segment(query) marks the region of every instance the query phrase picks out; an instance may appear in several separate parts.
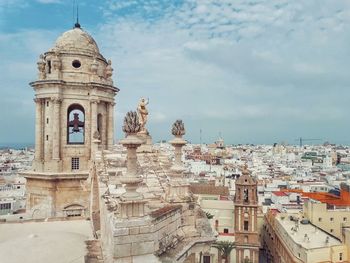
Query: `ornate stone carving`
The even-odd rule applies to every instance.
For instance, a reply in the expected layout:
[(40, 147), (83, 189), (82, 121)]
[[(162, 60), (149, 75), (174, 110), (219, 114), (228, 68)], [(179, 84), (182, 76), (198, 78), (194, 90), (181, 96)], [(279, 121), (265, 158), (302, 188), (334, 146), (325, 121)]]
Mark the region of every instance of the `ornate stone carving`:
[(95, 131), (93, 135), (93, 138), (97, 140), (100, 140), (100, 135), (99, 131)]
[[(174, 154), (175, 159), (173, 164), (171, 168), (173, 178), (174, 177), (182, 177), (183, 173), (185, 169), (182, 162), (182, 147), (187, 143), (182, 137), (185, 133), (184, 123), (180, 120), (176, 120), (172, 127), (172, 134), (176, 137), (170, 141), (169, 141), (171, 145), (175, 148)], [(182, 195), (186, 196), (188, 194), (186, 188), (184, 192), (185, 193), (181, 193), (180, 196)], [(176, 189), (171, 189), (174, 190)]]
[(94, 60), (92, 64), (91, 65), (90, 69), (92, 74), (97, 74), (98, 70), (98, 64), (96, 60), (96, 58), (94, 58)]
[(36, 103), (42, 103), (42, 99), (40, 98), (35, 98), (32, 100)]
[(185, 131), (184, 124), (182, 121), (183, 120), (177, 120), (173, 123), (172, 130), (172, 134), (175, 136), (181, 136), (185, 135)]
[(132, 134), (137, 133), (141, 130), (141, 127), (137, 113), (133, 111), (129, 111), (126, 115), (124, 119), (123, 131), (128, 134)]
[(148, 111), (146, 107), (149, 103), (149, 99), (148, 98), (146, 102), (146, 100), (145, 98), (141, 98), (137, 109), (139, 121), (141, 126), (141, 132), (148, 133), (146, 127), (145, 128), (148, 118)]
[(91, 99), (90, 102), (94, 104), (98, 104), (100, 101), (96, 99)]
[(59, 71), (61, 68), (61, 61), (58, 54), (59, 53), (55, 53), (55, 54), (52, 60), (52, 65), (53, 71)]
[(113, 72), (112, 64), (111, 60), (108, 60), (108, 65), (106, 66), (105, 73), (107, 81), (108, 81), (112, 82), (112, 78)]
[(60, 104), (62, 101), (62, 99), (58, 97), (51, 97), (51, 101), (55, 104)]
[(41, 54), (37, 63), (39, 73), (38, 76), (39, 80), (45, 79), (46, 77), (46, 73), (45, 69), (46, 65), (45, 58), (43, 54)]

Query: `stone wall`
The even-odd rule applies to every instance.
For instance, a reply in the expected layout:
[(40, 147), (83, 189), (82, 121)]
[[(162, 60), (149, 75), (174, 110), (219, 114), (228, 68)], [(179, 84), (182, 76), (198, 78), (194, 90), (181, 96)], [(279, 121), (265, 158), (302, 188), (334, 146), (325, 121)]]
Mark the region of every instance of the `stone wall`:
[[(106, 262), (123, 262), (128, 259), (135, 258), (142, 255), (148, 255), (148, 261), (150, 256), (152, 258), (152, 262), (158, 262), (158, 258), (156, 255), (162, 254), (168, 246), (170, 246), (175, 242), (178, 235), (178, 231), (181, 225), (181, 208), (179, 207), (156, 216), (155, 214), (138, 218), (130, 218), (127, 220), (114, 217), (114, 213), (107, 210), (106, 204), (101, 204), (101, 237), (104, 249), (104, 255)], [(111, 261), (113, 257), (114, 261)]]
[(82, 214), (83, 217), (88, 217), (89, 213), (89, 201), (90, 189), (84, 189), (80, 179), (64, 180), (65, 179), (56, 180), (46, 180), (31, 178), (27, 178), (27, 212), (32, 213), (34, 218), (55, 217), (61, 217), (68, 216), (64, 209), (83, 209)]

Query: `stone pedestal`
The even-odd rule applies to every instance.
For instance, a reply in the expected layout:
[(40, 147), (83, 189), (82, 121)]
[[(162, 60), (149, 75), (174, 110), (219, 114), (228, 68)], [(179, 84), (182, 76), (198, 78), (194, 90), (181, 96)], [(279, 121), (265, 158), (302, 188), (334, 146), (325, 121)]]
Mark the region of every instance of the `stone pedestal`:
[(142, 141), (134, 134), (128, 134), (126, 138), (121, 140), (122, 145), (127, 148), (127, 170), (126, 175), (122, 177), (121, 181), (125, 186), (126, 192), (122, 196), (122, 200), (134, 200), (143, 199), (143, 195), (136, 191), (138, 187), (139, 183), (141, 183), (142, 179), (140, 175), (137, 175), (137, 157), (136, 152), (137, 148), (141, 145)]
[(175, 158), (173, 166), (171, 167), (171, 171), (175, 174), (182, 174), (185, 169), (184, 170), (183, 164), (181, 159), (182, 157), (182, 148), (187, 142), (182, 138), (183, 137), (178, 135), (172, 140), (168, 142), (175, 148), (174, 152)]
[(127, 148), (127, 170), (126, 175), (121, 178), (121, 183), (125, 184), (126, 192), (122, 195), (119, 203), (120, 207), (119, 217), (124, 218), (141, 217), (145, 215), (145, 205), (146, 201), (143, 200), (143, 195), (137, 191), (138, 186), (143, 180), (140, 175), (137, 174), (137, 158), (136, 149), (140, 146), (142, 142), (136, 134), (128, 134), (126, 138), (121, 141), (122, 145)]
[(141, 200), (123, 200), (119, 202), (120, 206), (120, 212), (119, 216), (122, 218), (142, 217), (145, 215), (145, 204), (146, 202), (147, 201), (139, 199)]
[(177, 180), (175, 179), (169, 182), (166, 196), (166, 200), (169, 202), (175, 203), (182, 202), (187, 202), (191, 197), (190, 198), (189, 190), (190, 184), (186, 182), (182, 179)]
[(189, 193), (189, 185), (182, 176), (185, 170), (181, 159), (182, 157), (182, 148), (187, 142), (183, 139), (181, 135), (176, 135), (174, 139), (169, 142), (175, 147), (175, 159), (169, 173), (170, 181), (168, 185), (167, 194), (167, 201), (172, 202), (186, 202), (190, 198)]
[(152, 147), (153, 143), (152, 142), (152, 138), (147, 131), (144, 132), (142, 131), (137, 134), (138, 137), (142, 142), (141, 146), (137, 149), (137, 152), (140, 153), (151, 153), (152, 151)]

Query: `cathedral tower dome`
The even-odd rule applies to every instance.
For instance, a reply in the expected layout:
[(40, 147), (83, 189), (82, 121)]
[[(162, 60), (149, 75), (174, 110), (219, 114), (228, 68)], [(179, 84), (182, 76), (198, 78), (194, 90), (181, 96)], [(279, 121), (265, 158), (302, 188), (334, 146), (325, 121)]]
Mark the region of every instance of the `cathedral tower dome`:
[(89, 53), (92, 55), (99, 55), (99, 49), (96, 42), (95, 41), (88, 33), (79, 27), (76, 27), (72, 29), (65, 32), (57, 39), (55, 44), (54, 49), (60, 52), (65, 52), (72, 53), (70, 52), (83, 53)]
[(65, 32), (62, 35), (58, 37), (53, 47), (48, 51), (41, 55), (38, 63), (39, 77), (39, 81), (46, 80), (64, 81), (78, 83), (97, 83), (113, 87), (112, 75), (113, 71), (110, 59), (107, 61), (100, 53), (97, 43), (88, 33), (79, 27), (77, 26), (72, 29)]

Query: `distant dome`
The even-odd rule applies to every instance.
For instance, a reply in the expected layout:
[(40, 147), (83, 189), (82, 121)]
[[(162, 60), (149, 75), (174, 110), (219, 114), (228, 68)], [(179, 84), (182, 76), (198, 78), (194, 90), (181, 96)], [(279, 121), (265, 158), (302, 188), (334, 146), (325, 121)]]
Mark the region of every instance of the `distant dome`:
[(94, 39), (86, 32), (80, 28), (79, 27), (75, 27), (74, 29), (67, 31), (60, 36), (56, 41), (54, 49), (58, 50), (59, 51), (64, 51), (73, 52), (71, 51), (84, 52), (98, 54), (99, 54), (99, 49)]

